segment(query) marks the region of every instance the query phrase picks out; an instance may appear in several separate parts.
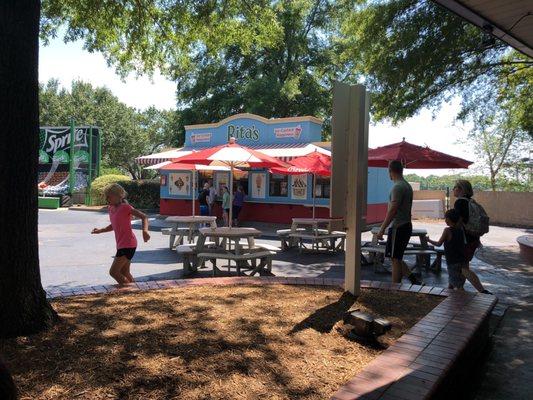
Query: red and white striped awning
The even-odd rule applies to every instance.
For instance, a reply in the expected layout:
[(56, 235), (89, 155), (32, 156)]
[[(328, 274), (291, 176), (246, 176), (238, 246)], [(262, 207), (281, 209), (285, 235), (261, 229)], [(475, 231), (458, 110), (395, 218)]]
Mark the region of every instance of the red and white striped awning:
[[(246, 146), (252, 149), (257, 150), (267, 155), (281, 160), (287, 162), (295, 158), (307, 155), (316, 151), (326, 155), (331, 156), (331, 151), (328, 150), (311, 143), (302, 143), (300, 144), (290, 144), (256, 145)], [(154, 165), (170, 161), (189, 154), (193, 152), (193, 148), (186, 148), (184, 147), (137, 158), (136, 163), (143, 165)]]
[(193, 152), (192, 150), (186, 150), (183, 148), (176, 148), (178, 149), (173, 149), (162, 152), (144, 156), (138, 157), (136, 158), (136, 162), (141, 165), (154, 165), (158, 164), (187, 155)]

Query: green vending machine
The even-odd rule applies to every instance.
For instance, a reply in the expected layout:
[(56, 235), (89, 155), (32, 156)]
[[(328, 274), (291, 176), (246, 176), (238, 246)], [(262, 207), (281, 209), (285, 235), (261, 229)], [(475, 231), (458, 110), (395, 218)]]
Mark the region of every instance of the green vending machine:
[[(75, 126), (73, 121), (69, 127), (40, 127), (40, 138), (38, 185), (40, 193), (39, 205), (48, 208), (57, 208), (53, 206), (69, 204), (73, 202), (90, 204), (90, 189), (92, 181), (99, 175), (101, 156), (101, 128), (94, 126)], [(57, 198), (54, 202), (51, 198)]]

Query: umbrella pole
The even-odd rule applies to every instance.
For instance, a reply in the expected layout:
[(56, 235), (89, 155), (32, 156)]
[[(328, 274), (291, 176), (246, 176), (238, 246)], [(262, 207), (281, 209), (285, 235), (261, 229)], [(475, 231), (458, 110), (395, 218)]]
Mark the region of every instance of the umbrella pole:
[(315, 196), (316, 178), (316, 174), (313, 174), (313, 181), (312, 190), (313, 204), (312, 211), (313, 215), (313, 219), (315, 219)]
[(229, 219), (228, 224), (229, 228), (233, 227), (232, 226), (232, 222), (233, 210), (232, 203), (233, 205), (233, 163), (230, 167), (230, 177), (229, 181), (230, 189), (229, 187), (230, 197)]
[(192, 195), (192, 216), (195, 216), (195, 206), (196, 188), (196, 172), (194, 169), (192, 172), (192, 191), (191, 189)]

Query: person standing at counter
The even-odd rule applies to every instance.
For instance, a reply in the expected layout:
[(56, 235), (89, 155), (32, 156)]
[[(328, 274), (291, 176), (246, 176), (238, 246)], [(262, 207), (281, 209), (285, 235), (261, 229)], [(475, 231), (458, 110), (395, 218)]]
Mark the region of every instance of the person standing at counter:
[(207, 200), (209, 211), (209, 215), (212, 216), (214, 215), (214, 207), (216, 199), (216, 190), (214, 186), (213, 185), (213, 181), (209, 179), (208, 184), (209, 192)]
[(200, 192), (198, 196), (198, 199), (200, 207), (200, 215), (204, 216), (208, 216), (209, 214), (208, 198), (209, 194), (209, 184), (206, 182)]
[(223, 213), (224, 226), (229, 226), (229, 213), (230, 209), (231, 201), (229, 190), (227, 186), (224, 186), (223, 189), (222, 203)]
[(244, 203), (245, 197), (243, 186), (239, 185), (235, 194), (234, 193), (233, 208), (233, 224), (234, 226), (238, 226), (238, 219), (239, 215)]

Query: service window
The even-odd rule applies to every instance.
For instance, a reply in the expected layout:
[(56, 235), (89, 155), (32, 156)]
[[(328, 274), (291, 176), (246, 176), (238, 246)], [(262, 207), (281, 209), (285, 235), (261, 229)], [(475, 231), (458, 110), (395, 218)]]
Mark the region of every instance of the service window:
[(316, 198), (329, 198), (330, 196), (330, 178), (325, 178), (319, 177), (317, 176), (316, 180), (316, 184), (314, 188), (315, 199)]
[(235, 193), (238, 187), (238, 186), (242, 186), (245, 195), (248, 195), (248, 182), (249, 176), (248, 178), (249, 172), (247, 171), (239, 171), (234, 174), (234, 191)]
[(197, 185), (198, 189), (203, 188), (204, 184), (206, 183), (213, 182), (213, 175), (212, 171), (204, 170), (200, 170), (202, 171), (197, 171)]
[(269, 187), (269, 195), (275, 197), (288, 197), (288, 175), (276, 174), (270, 174)]

